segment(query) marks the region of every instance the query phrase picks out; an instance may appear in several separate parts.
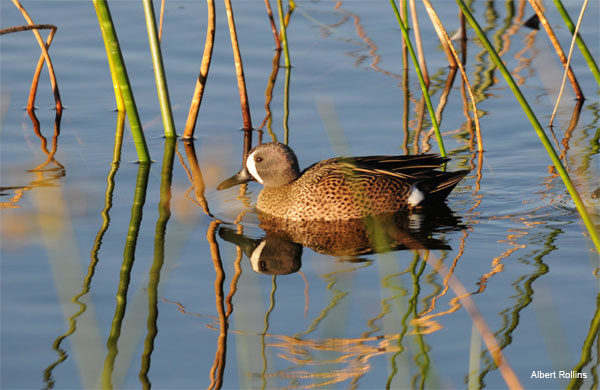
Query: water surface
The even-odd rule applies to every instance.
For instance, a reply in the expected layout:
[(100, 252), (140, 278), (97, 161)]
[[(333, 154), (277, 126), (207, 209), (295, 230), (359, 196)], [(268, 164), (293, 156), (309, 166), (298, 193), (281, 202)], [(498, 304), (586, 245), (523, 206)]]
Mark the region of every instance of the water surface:
[[(573, 204), (532, 127), (476, 39), (468, 40), (466, 69), (478, 101), (485, 152), (479, 159), (464, 111), (459, 76), (454, 82), (441, 120), (451, 170), (472, 169), (446, 202), (461, 226), (431, 231), (431, 238), (452, 248), (336, 256), (304, 246), (298, 272), (276, 276), (255, 272), (247, 255), (222, 234), (228, 229), (252, 241), (266, 237), (253, 206), (261, 187), (256, 183), (217, 192), (216, 185), (241, 167), (242, 121), (224, 7), (218, 2), (215, 49), (194, 143), (207, 205), (222, 224), (204, 213), (190, 150), (180, 141), (172, 158), (165, 146), (141, 3), (115, 2), (110, 4), (154, 165), (146, 172), (136, 163), (137, 155), (126, 123), (119, 164), (111, 164), (118, 117), (102, 40), (91, 2), (30, 2), (25, 5), (36, 23), (51, 23), (60, 27), (50, 50), (65, 107), (56, 138), (52, 95), (47, 74), (42, 74), (35, 111), (45, 140), (35, 135), (33, 123), (24, 109), (39, 50), (30, 31), (0, 36), (0, 78), (2, 90), (1, 173), (1, 388), (144, 388), (282, 388), (286, 387), (359, 388), (503, 388), (507, 385), (474, 325), (483, 319), (523, 387), (530, 388), (565, 388), (569, 379), (532, 379), (532, 371), (585, 373), (587, 378), (576, 386), (588, 388), (598, 384), (598, 285), (599, 259)], [(297, 152), (301, 168), (334, 155), (402, 154), (439, 151), (435, 140), (414, 143), (421, 93), (411, 64), (405, 91), (400, 32), (388, 3), (336, 2), (299, 2), (287, 30), (292, 62), (289, 92), (288, 143)], [(561, 66), (544, 33), (519, 27), (533, 12), (519, 2), (474, 2), (473, 9), (543, 124), (548, 122), (562, 77)], [(572, 64), (586, 98), (575, 126), (570, 128), (575, 110), (574, 94), (567, 84), (554, 129), (559, 149), (582, 196), (597, 222), (598, 202), (590, 196), (598, 186), (598, 87), (577, 50)], [(206, 5), (189, 1), (167, 2), (162, 47), (177, 130), (182, 133), (204, 46)], [(254, 127), (265, 119), (265, 91), (271, 75), (274, 43), (262, 1), (234, 3)], [(436, 107), (450, 71), (425, 11), (419, 8), (424, 48)], [(284, 68), (280, 68), (273, 92), (272, 119), (254, 139), (284, 141)], [(591, 1), (580, 32), (598, 60), (598, 3)], [(434, 6), (452, 35), (460, 27), (456, 5), (447, 1)], [(10, 1), (1, 1), (2, 28), (25, 23)], [(552, 5), (547, 4), (549, 17), (564, 48), (570, 36)], [(463, 286), (482, 317), (472, 317), (457, 300), (456, 285)], [(142, 212), (135, 246), (127, 239), (133, 212)], [(133, 206), (136, 187), (146, 189), (143, 205)], [(578, 2), (566, 2), (573, 19), (578, 14)], [(438, 264), (453, 272), (453, 289)], [(431, 127), (426, 114), (420, 139)], [(55, 155), (45, 166), (56, 141)], [(131, 274), (120, 272), (128, 262)]]

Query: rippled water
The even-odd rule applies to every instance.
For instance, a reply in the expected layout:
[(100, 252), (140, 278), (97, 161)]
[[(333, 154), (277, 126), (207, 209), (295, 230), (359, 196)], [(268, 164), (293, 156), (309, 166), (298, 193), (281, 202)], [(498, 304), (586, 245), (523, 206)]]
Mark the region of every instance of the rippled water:
[[(140, 168), (127, 124), (119, 164), (112, 164), (117, 113), (102, 40), (91, 1), (28, 2), (24, 4), (36, 23), (52, 23), (60, 27), (50, 50), (65, 107), (57, 138), (48, 76), (42, 73), (36, 106), (42, 138), (35, 135), (33, 123), (24, 109), (39, 50), (30, 31), (0, 36), (0, 78), (2, 90), (1, 173), (1, 388), (143, 388), (280, 388), (284, 387), (361, 388), (507, 388), (506, 373), (496, 368), (479, 330), (489, 329), (513, 373), (525, 388), (565, 388), (570, 379), (536, 379), (531, 373), (579, 372), (587, 378), (571, 386), (592, 387), (598, 384), (598, 257), (574, 206), (533, 129), (476, 38), (468, 40), (467, 71), (478, 101), (485, 154), (476, 154), (464, 113), (458, 74), (441, 117), (445, 144), (452, 158), (448, 170), (472, 169), (447, 200), (452, 220), (425, 232), (448, 249), (328, 254), (321, 245), (276, 242), (275, 268), (296, 271), (278, 276), (254, 272), (248, 253), (267, 238), (253, 206), (261, 187), (256, 183), (217, 192), (216, 185), (241, 167), (242, 121), (224, 7), (218, 3), (215, 49), (194, 143), (198, 166), (190, 148), (179, 141), (174, 156), (165, 145), (141, 4), (130, 2), (110, 3), (154, 165), (147, 171)], [(408, 74), (408, 107), (404, 89), (400, 33), (389, 3), (339, 2), (299, 2), (290, 19), (289, 145), (297, 152), (301, 168), (334, 155), (404, 154), (439, 150), (433, 136), (428, 143), (414, 142), (420, 91), (412, 66)], [(519, 27), (534, 11), (520, 3), (473, 2), (474, 11), (544, 125), (549, 119), (563, 73), (545, 33)], [(565, 152), (568, 169), (596, 222), (599, 203), (591, 195), (598, 186), (598, 87), (577, 50), (572, 65), (587, 98), (575, 120), (573, 90), (567, 85), (554, 130), (559, 151)], [(188, 1), (167, 2), (162, 48), (177, 129), (182, 133), (204, 46), (206, 5)], [(254, 127), (266, 118), (265, 94), (272, 69), (274, 43), (262, 1), (234, 2)], [(450, 68), (423, 9), (418, 7), (434, 105), (438, 104)], [(283, 141), (285, 67), (280, 69), (273, 92), (272, 121), (254, 139)], [(598, 60), (598, 2), (591, 2), (580, 33)], [(434, 4), (447, 29), (453, 34), (460, 26), (455, 4)], [(1, 28), (25, 23), (10, 1), (1, 1)], [(564, 48), (570, 36), (552, 5), (547, 3), (550, 20)], [(136, 244), (126, 238), (136, 221), (140, 223)], [(574, 20), (580, 5), (566, 2)], [(431, 126), (426, 114), (420, 141)], [(220, 223), (203, 212), (203, 200)]]

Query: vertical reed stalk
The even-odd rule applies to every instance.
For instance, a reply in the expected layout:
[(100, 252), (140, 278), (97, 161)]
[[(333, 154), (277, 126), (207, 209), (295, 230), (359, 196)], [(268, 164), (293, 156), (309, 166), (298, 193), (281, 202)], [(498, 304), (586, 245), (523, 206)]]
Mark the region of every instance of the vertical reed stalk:
[[(47, 47), (37, 29), (32, 29), (34, 35), (42, 51), (45, 61), (47, 65), (54, 96), (56, 108), (57, 112), (62, 112), (62, 104), (59, 91), (58, 84), (56, 80), (54, 69), (49, 55), (47, 49)], [(13, 4), (19, 9), (29, 25), (35, 25), (35, 24), (25, 9), (21, 5), (18, 0), (12, 0)]]
[(444, 157), (447, 155), (444, 147), (443, 141), (438, 124), (425, 81), (412, 45), (410, 41), (407, 29), (400, 15), (394, 0), (389, 0), (392, 6), (403, 35), (406, 45), (414, 64), (415, 68), (427, 106), (433, 126), (435, 131), (436, 137), (440, 151), (440, 154)]
[[(433, 7), (429, 0), (422, 0), (427, 10), (428, 14), (434, 25), (441, 41), (444, 42), (444, 46), (450, 53), (452, 60), (450, 66), (458, 66), (461, 72), (461, 74), (471, 101), (475, 124), (477, 139), (478, 151), (483, 153), (482, 137), (475, 99), (465, 70), (463, 64), (454, 48), (451, 40)], [(464, 38), (463, 42), (466, 41), (466, 29), (463, 25), (464, 21), (464, 17), (461, 13), (461, 28), (463, 32)], [(466, 55), (466, 44), (463, 48), (463, 55)]]
[(480, 27), (468, 8), (462, 0), (456, 0), (463, 13), (478, 36), (481, 42), (488, 52), (491, 58), (499, 69), (525, 112), (547, 152), (573, 200), (590, 235), (591, 239), (595, 246), (596, 250), (600, 251), (600, 238), (596, 229), (593, 221), (588, 213), (584, 204), (556, 152), (538, 120), (528, 103), (513, 79), (510, 73)]
[(410, 0), (410, 6), (411, 16), (414, 28), (415, 41), (417, 48), (417, 52), (421, 69), (422, 69), (425, 82), (426, 86), (429, 87), (430, 83), (424, 54), (422, 44), (420, 31), (417, 12), (415, 2), (415, 0)]
[(176, 134), (169, 96), (167, 83), (158, 34), (154, 9), (152, 0), (143, 0), (144, 10), (151, 54), (152, 55), (153, 65), (155, 76), (159, 101), (163, 122), (165, 137), (169, 138), (176, 137)]
[(284, 109), (283, 117), (284, 139), (284, 144), (288, 145), (289, 135), (289, 127), (288, 123), (289, 115), (289, 98), (291, 67), (287, 66), (286, 69), (284, 87), (284, 105), (283, 109)]
[[(111, 49), (108, 45), (108, 40), (103, 39), (109, 65), (115, 98), (116, 101), (117, 111), (121, 112), (121, 111), (125, 112), (125, 106), (124, 102), (119, 85), (119, 80), (118, 82), (117, 74), (113, 60), (110, 54)], [(94, 7), (97, 14), (99, 13), (96, 2), (94, 2)]]
[(280, 24), (280, 30), (282, 47), (284, 52), (285, 65), (288, 69), (291, 66), (290, 61), (288, 43), (286, 29), (286, 25), (283, 11), (282, 0), (277, 0), (279, 20)]
[[(597, 83), (600, 87), (600, 71), (597, 64), (594, 60), (592, 55), (589, 51), (585, 43), (579, 34), (575, 33), (576, 38), (576, 42), (583, 56), (596, 80)], [(572, 21), (567, 11), (562, 4), (561, 0), (554, 0), (554, 2), (565, 23), (569, 29), (572, 34), (575, 32), (575, 26)]]
[(231, 3), (231, 0), (224, 0), (226, 9), (229, 29), (234, 59), (241, 105), (244, 125), (243, 129), (250, 132), (252, 129), (251, 117), (245, 80), (242, 60), (239, 47), (233, 11)]
[(132, 134), (138, 157), (139, 163), (146, 163), (150, 162), (150, 156), (145, 139), (137, 108), (120, 48), (117, 36), (108, 5), (107, 0), (93, 0), (106, 48), (110, 48), (108, 54), (112, 60), (114, 67), (113, 69), (117, 78), (129, 121)]
[(207, 0), (207, 27), (204, 51), (199, 75), (197, 80), (184, 131), (183, 139), (191, 139), (193, 136), (197, 120), (199, 109), (201, 104), (211, 62), (215, 35), (215, 5), (214, 0)]

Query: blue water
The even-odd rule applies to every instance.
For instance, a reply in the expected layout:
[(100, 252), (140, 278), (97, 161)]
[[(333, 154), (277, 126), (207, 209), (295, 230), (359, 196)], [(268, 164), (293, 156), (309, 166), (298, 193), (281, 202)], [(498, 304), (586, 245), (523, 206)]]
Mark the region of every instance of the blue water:
[[(151, 269), (159, 252), (155, 247), (165, 143), (142, 8), (137, 2), (114, 2), (110, 4), (152, 159), (126, 304), (116, 346), (108, 346), (114, 339), (118, 289), (139, 164), (127, 123), (119, 166), (115, 174), (108, 224), (103, 218), (117, 119), (109, 70), (92, 2), (28, 2), (24, 5), (36, 23), (51, 23), (60, 27), (50, 50), (64, 105), (55, 163), (33, 172), (47, 157), (24, 109), (39, 50), (30, 31), (0, 36), (1, 134), (1, 340), (0, 388), (142, 388), (187, 388), (210, 387), (237, 388), (321, 387), (326, 388), (463, 388), (469, 385), (503, 389), (508, 386), (474, 327), (474, 317), (455, 303), (456, 294), (433, 267), (440, 259), (470, 296), (521, 384), (527, 388), (565, 388), (569, 380), (531, 378), (532, 371), (570, 371), (580, 362), (583, 348), (591, 347), (591, 358), (579, 372), (586, 374), (584, 389), (598, 382), (598, 330), (590, 326), (598, 311), (598, 255), (560, 178), (548, 168), (552, 163), (514, 97), (475, 39), (468, 40), (467, 74), (478, 95), (484, 150), (481, 169), (465, 124), (459, 74), (455, 81), (442, 117), (443, 138), (452, 158), (448, 170), (472, 169), (446, 202), (465, 228), (433, 232), (433, 238), (446, 242), (452, 250), (399, 251), (361, 256), (361, 263), (303, 248), (300, 272), (274, 277), (253, 272), (248, 257), (214, 232), (224, 273), (223, 302), (215, 297), (215, 265), (207, 237), (212, 220), (198, 205), (182, 160), (190, 167), (183, 143), (179, 141), (173, 165), (172, 192), (156, 305), (152, 304)], [(287, 30), (292, 63), (289, 93), (289, 144), (297, 153), (301, 168), (334, 155), (415, 154), (413, 140), (420, 89), (411, 63), (409, 74), (409, 141), (404, 143), (401, 35), (389, 4), (298, 2)], [(242, 198), (239, 187), (217, 192), (216, 185), (240, 168), (242, 149), (242, 120), (224, 6), (217, 2), (217, 26), (214, 54), (194, 141), (210, 211), (224, 222), (218, 227), (240, 229), (252, 240), (265, 236), (253, 206), (261, 186), (251, 182)], [(521, 88), (542, 124), (548, 123), (562, 75), (561, 67), (543, 31), (516, 28), (534, 12), (526, 7), (522, 19), (510, 19), (506, 4), (474, 2), (475, 15), (506, 52), (501, 56), (515, 77), (523, 77)], [(167, 2), (162, 47), (176, 127), (182, 133), (199, 69), (204, 42), (206, 10), (203, 2)], [(598, 86), (576, 48), (572, 66), (587, 98), (570, 136), (566, 160), (569, 171), (596, 222), (600, 205), (590, 195), (598, 186)], [(233, 2), (254, 127), (258, 127), (265, 116), (265, 94), (275, 47), (262, 1)], [(418, 7), (425, 51), (436, 107), (449, 70), (424, 8)], [(55, 112), (46, 69), (40, 79), (36, 113), (51, 151)], [(285, 67), (279, 70), (272, 100), (272, 131), (283, 142)], [(594, 57), (598, 59), (598, 4), (591, 1), (580, 31)], [(554, 128), (560, 149), (574, 111), (574, 95), (567, 84)], [(147, 376), (140, 375), (147, 338), (149, 313), (159, 309)], [(453, 2), (434, 4), (451, 36), (458, 28), (458, 11)], [(10, 1), (0, 1), (2, 28), (26, 23)], [(547, 4), (549, 17), (563, 47), (568, 47), (570, 36), (552, 5)], [(220, 304), (229, 319), (224, 337), (220, 339)], [(575, 20), (579, 3), (566, 2)], [(430, 152), (439, 152), (434, 136), (429, 141)], [(500, 39), (512, 21), (515, 33)], [(421, 137), (431, 128), (427, 114)], [(273, 140), (265, 126), (262, 141)], [(586, 337), (596, 338), (592, 346), (585, 344)], [(216, 360), (225, 368), (212, 371)]]

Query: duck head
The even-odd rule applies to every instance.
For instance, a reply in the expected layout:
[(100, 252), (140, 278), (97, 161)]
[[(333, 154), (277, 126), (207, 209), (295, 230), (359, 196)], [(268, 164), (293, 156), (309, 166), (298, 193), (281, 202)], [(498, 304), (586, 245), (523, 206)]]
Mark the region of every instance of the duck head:
[(266, 187), (280, 187), (288, 184), (297, 179), (300, 175), (300, 171), (296, 155), (289, 146), (279, 143), (274, 142), (259, 145), (250, 151), (243, 167), (240, 171), (217, 186), (217, 190), (225, 189), (238, 184), (242, 184), (254, 179)]

